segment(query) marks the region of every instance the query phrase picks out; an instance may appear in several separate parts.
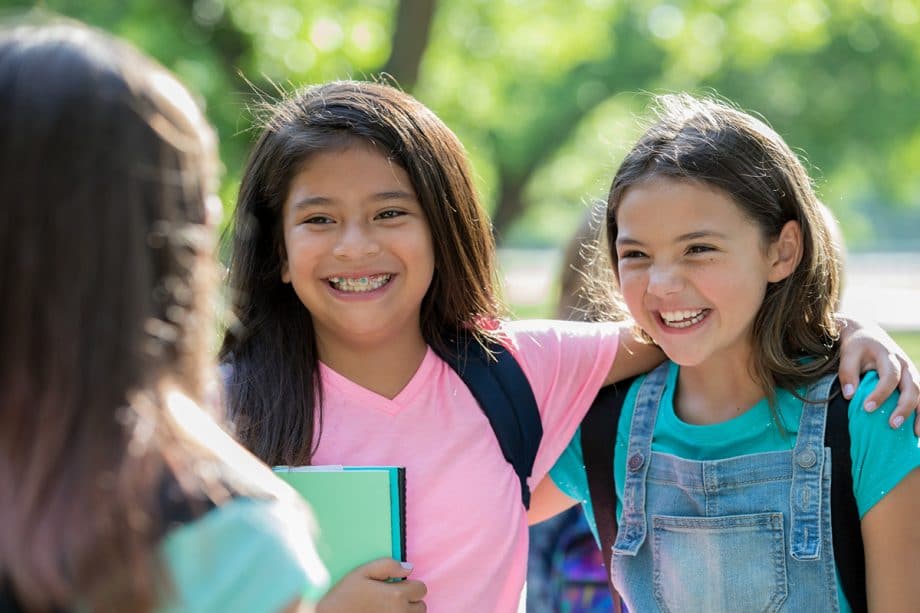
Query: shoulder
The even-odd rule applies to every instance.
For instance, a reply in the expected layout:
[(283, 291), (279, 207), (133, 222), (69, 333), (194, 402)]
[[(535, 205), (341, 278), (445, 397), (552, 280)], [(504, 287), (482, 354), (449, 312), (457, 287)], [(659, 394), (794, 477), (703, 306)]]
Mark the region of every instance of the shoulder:
[(851, 441), (850, 450), (852, 465), (853, 488), (861, 517), (898, 484), (908, 474), (920, 465), (920, 444), (909, 422), (897, 429), (890, 428), (888, 420), (897, 403), (898, 393), (893, 393), (876, 411), (868, 412), (863, 409), (866, 398), (878, 385), (878, 375), (874, 370), (864, 375), (848, 407), (849, 431)]
[(228, 611), (275, 611), (299, 597), (317, 601), (329, 579), (312, 545), (310, 518), (301, 506), (274, 500), (259, 500), (237, 498), (217, 507), (195, 521), (177, 528), (167, 534), (161, 546), (161, 552), (174, 588), (173, 605), (163, 610)]
[(879, 383), (879, 378), (876, 371), (869, 371), (864, 373), (856, 390), (848, 405), (848, 415), (850, 423), (850, 429), (854, 431), (854, 425), (861, 430), (866, 428), (878, 434), (884, 433), (890, 429), (887, 419), (897, 404), (899, 397), (899, 393), (896, 389), (882, 404), (877, 410), (870, 412), (864, 411), (864, 405), (869, 394), (873, 392)]

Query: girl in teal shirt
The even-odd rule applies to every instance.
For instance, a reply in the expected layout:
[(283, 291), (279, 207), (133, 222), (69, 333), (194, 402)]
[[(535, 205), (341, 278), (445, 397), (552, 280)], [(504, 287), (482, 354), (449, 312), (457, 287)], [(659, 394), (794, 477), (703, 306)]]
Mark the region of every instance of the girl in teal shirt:
[(263, 465), (225, 434), (203, 410), (213, 365), (206, 359), (213, 322), (215, 225), (219, 204), (214, 195), (215, 144), (212, 132), (186, 90), (168, 72), (128, 46), (78, 24), (64, 23), (41, 26), (23, 25), (0, 32), (0, 182), (3, 194), (0, 228), (0, 432), (0, 611), (128, 611), (263, 612), (311, 610), (327, 579), (311, 545), (309, 511)]
[[(799, 160), (772, 128), (725, 104), (683, 96), (663, 97), (659, 119), (629, 152), (615, 177), (608, 200), (607, 229), (611, 257), (626, 306), (647, 338), (660, 346), (671, 360), (634, 383), (625, 399), (614, 455), (618, 532), (612, 553), (612, 580), (631, 611), (851, 610), (851, 603), (840, 589), (831, 531), (829, 491), (832, 466), (823, 442), (827, 402), (839, 357), (839, 329), (833, 314), (839, 291), (837, 253), (808, 176)], [(915, 611), (914, 589), (920, 577), (920, 531), (913, 510), (920, 495), (920, 451), (917, 436), (908, 428), (890, 427), (886, 419), (898, 401), (893, 396), (872, 414), (862, 408), (879, 379), (872, 372), (864, 377), (849, 405), (853, 487), (865, 550), (866, 595), (871, 611)], [(535, 495), (535, 515), (549, 514), (556, 506), (589, 498), (578, 434)]]

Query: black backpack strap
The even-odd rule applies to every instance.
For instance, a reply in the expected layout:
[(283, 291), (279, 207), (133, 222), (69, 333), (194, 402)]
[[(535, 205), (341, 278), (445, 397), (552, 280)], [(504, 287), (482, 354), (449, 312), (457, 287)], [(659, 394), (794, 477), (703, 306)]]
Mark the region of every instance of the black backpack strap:
[(840, 392), (840, 384), (838, 379), (831, 387), (831, 399), (828, 403), (825, 437), (825, 445), (831, 449), (831, 516), (834, 556), (841, 582), (842, 590), (855, 613), (867, 611), (865, 556), (857, 504), (853, 490), (850, 435), (848, 414), (849, 402)]
[(613, 459), (619, 420), (624, 400), (635, 377), (612, 385), (602, 388), (595, 399), (581, 425), (581, 440), (583, 456), (595, 522), (597, 529), (609, 587), (613, 599), (614, 613), (620, 613), (623, 609), (622, 601), (612, 582), (611, 567), (612, 550), (617, 534), (615, 480), (613, 469)]
[(452, 336), (448, 352), (435, 351), (461, 378), (479, 404), (489, 421), (505, 458), (513, 467), (520, 481), (522, 502), (528, 510), (530, 502), (530, 491), (527, 481), (531, 474), (543, 432), (541, 419), (531, 386), (519, 364), (505, 347), (499, 343), (490, 343), (487, 350), (468, 332)]

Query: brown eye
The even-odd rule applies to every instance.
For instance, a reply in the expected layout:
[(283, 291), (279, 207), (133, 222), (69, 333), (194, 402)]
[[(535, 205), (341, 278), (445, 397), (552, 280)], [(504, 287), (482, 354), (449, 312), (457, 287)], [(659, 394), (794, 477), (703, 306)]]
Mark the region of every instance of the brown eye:
[(323, 215), (315, 215), (304, 219), (301, 223), (308, 224), (329, 224), (334, 223), (331, 218)]

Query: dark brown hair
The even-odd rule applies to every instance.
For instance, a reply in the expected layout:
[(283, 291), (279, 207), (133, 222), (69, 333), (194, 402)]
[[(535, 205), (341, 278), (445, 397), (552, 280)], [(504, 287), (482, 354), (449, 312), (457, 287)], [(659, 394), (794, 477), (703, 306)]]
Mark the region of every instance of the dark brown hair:
[(255, 144), (244, 173), (234, 218), (229, 283), (236, 318), (226, 335), (219, 355), (231, 368), (226, 368), (228, 408), (240, 440), (267, 464), (308, 464), (320, 436), (314, 436), (314, 423), (321, 423), (321, 400), (316, 343), (310, 314), (292, 289), (280, 279), (283, 254), (282, 210), (292, 179), (311, 155), (345, 148), (356, 142), (373, 145), (408, 173), (428, 221), (434, 246), (435, 270), (433, 280), (421, 306), (421, 329), (426, 342), (444, 350), (448, 336), (465, 327), (481, 337), (488, 334), (479, 324), (501, 313), (496, 288), (495, 248), (490, 223), (476, 196), (464, 149), (455, 135), (432, 111), (407, 94), (381, 83), (341, 81), (303, 89), (277, 105)]
[(165, 483), (178, 483), (189, 500), (213, 491), (215, 455), (185, 436), (169, 407), (197, 408), (205, 399), (214, 283), (213, 229), (204, 223), (215, 163), (213, 135), (187, 92), (169, 73), (130, 47), (77, 23), (14, 26), (0, 33), (0, 181), (4, 192), (0, 232), (0, 519), (0, 579), (28, 611), (85, 606), (94, 611), (149, 611), (166, 589), (156, 547), (169, 527), (159, 497)]
[(836, 368), (838, 357), (838, 331), (834, 313), (840, 290), (838, 250), (804, 165), (777, 133), (761, 121), (722, 102), (682, 94), (658, 97), (657, 119), (627, 154), (614, 178), (609, 192), (606, 225), (610, 258), (616, 272), (617, 209), (629, 188), (657, 177), (696, 182), (725, 192), (760, 230), (764, 244), (777, 238), (785, 223), (793, 219), (802, 227), (803, 257), (793, 273), (782, 281), (770, 284), (753, 326), (753, 354), (752, 375), (762, 386), (772, 402), (775, 387), (793, 390)]

